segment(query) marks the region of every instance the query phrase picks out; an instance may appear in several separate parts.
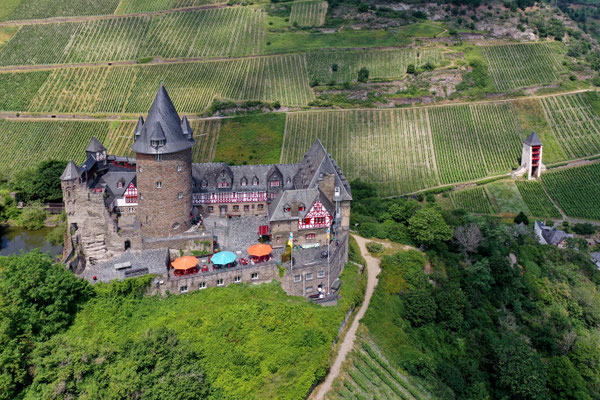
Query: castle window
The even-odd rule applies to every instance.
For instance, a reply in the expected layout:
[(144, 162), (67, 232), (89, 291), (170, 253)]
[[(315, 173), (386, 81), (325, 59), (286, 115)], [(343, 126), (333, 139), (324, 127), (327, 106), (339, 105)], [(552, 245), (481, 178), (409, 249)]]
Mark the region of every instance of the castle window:
[(242, 185), (240, 186), (247, 186), (248, 180), (247, 182), (247, 178), (243, 177), (241, 180), (240, 184)]
[(118, 181), (120, 182), (117, 182), (117, 188), (123, 188), (124, 184), (122, 181)]
[(217, 286), (223, 286), (224, 284), (224, 280), (222, 279), (218, 279), (217, 282)]
[(255, 272), (251, 274), (251, 279), (253, 280), (257, 280), (258, 278), (258, 274), (259, 273)]
[(152, 140), (151, 142), (151, 146), (154, 147), (161, 147), (165, 145), (166, 141), (164, 140)]
[(155, 161), (161, 161), (162, 159), (161, 154), (156, 154), (155, 157)]
[(179, 223), (175, 223), (172, 225), (172, 229), (175, 230), (179, 228), (180, 226), (180, 224)]
[(305, 277), (305, 281), (306, 280), (308, 281), (313, 279), (313, 273), (307, 273)]
[(294, 282), (301, 282), (302, 280), (302, 276), (300, 275), (295, 275), (294, 278)]
[(205, 289), (206, 287), (206, 282), (200, 282), (198, 285), (198, 289)]
[(258, 178), (256, 176), (253, 178), (252, 185), (254, 186), (258, 186), (259, 182)]
[(218, 188), (228, 188), (229, 186), (229, 182), (218, 182)]
[(291, 179), (289, 176), (286, 180), (286, 184), (290, 184), (291, 183)]
[(177, 172), (181, 172), (182, 170), (182, 165), (178, 165), (177, 168)]
[(317, 277), (320, 278), (324, 278), (325, 276), (325, 271), (323, 270), (319, 271), (318, 270)]
[(234, 279), (234, 283), (240, 283), (241, 281), (241, 276), (235, 276)]
[(179, 192), (178, 195), (178, 199), (182, 199), (183, 197), (183, 192)]
[(318, 224), (324, 224), (325, 222), (325, 217), (316, 217), (315, 219), (315, 223)]
[(306, 293), (309, 293), (313, 291), (313, 287), (311, 286), (307, 286), (306, 289)]
[(305, 237), (306, 239), (307, 240), (314, 240), (316, 238), (316, 234), (312, 233), (308, 234), (307, 233)]
[(143, 169), (140, 165), (139, 170), (140, 175), (143, 171)]
[(136, 209), (135, 207), (130, 207), (129, 210), (130, 213), (135, 213)]
[(158, 188), (158, 189), (162, 188), (162, 183), (163, 182), (160, 181), (156, 182), (156, 188)]
[(212, 213), (213, 211), (214, 213), (214, 206), (208, 206), (208, 212)]
[(311, 223), (311, 218), (305, 218), (304, 220), (304, 224), (307, 225)]
[(275, 181), (271, 181), (270, 184), (271, 187), (279, 187), (281, 185), (281, 181), (277, 180)]
[(244, 205), (244, 211), (249, 211), (249, 205)]
[(277, 198), (278, 194), (278, 192), (270, 192), (269, 195), (269, 199), (273, 199)]
[(181, 286), (180, 289), (180, 293), (187, 293), (188, 291), (188, 286)]
[(263, 204), (258, 204), (257, 207), (258, 210), (263, 210), (264, 206)]
[(207, 181), (205, 180), (204, 179), (201, 183), (201, 187), (204, 188), (206, 188), (208, 185)]
[(305, 206), (302, 204), (300, 204), (298, 209), (300, 212), (305, 211)]
[(233, 210), (234, 212), (238, 212), (239, 210), (239, 205), (233, 205)]

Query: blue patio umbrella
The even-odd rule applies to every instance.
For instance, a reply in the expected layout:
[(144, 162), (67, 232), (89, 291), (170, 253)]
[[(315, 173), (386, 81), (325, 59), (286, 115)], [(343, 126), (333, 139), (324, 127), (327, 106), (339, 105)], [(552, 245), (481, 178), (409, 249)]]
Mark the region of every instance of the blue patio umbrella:
[(235, 261), (236, 259), (236, 255), (232, 252), (227, 251), (223, 251), (214, 254), (211, 259), (212, 264), (217, 264), (222, 265), (229, 264)]

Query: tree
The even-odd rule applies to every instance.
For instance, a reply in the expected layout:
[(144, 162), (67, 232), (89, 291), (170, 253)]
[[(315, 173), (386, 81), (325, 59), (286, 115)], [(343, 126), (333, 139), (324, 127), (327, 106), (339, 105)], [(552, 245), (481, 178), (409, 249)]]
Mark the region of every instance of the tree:
[(453, 233), (451, 228), (445, 222), (440, 212), (433, 208), (425, 208), (417, 211), (408, 221), (408, 229), (415, 241), (420, 244), (431, 245), (451, 239)]
[(31, 230), (37, 230), (42, 228), (45, 224), (46, 216), (46, 212), (40, 204), (35, 204), (25, 208), (21, 214), (18, 221), (18, 225), (26, 229)]
[(454, 239), (460, 248), (463, 254), (470, 253), (475, 253), (483, 240), (483, 236), (479, 228), (476, 224), (472, 223), (467, 225), (462, 225), (455, 228), (454, 233)]
[(592, 400), (587, 391), (586, 384), (581, 375), (566, 356), (551, 358), (547, 369), (548, 373), (548, 385), (553, 399), (568, 400)]
[(66, 161), (49, 160), (40, 162), (34, 170), (26, 170), (14, 176), (13, 183), (18, 193), (19, 199), (26, 202), (36, 201), (47, 202), (58, 202), (62, 201), (62, 191), (60, 177), (66, 166)]
[(514, 223), (517, 224), (524, 223), (525, 225), (529, 225), (529, 220), (527, 216), (525, 215), (523, 211), (521, 211), (514, 219)]
[(421, 326), (432, 322), (435, 320), (437, 305), (431, 294), (430, 290), (424, 289), (418, 289), (411, 291), (404, 296), (404, 317), (414, 326)]
[(363, 67), (358, 72), (358, 81), (361, 82), (367, 82), (369, 77), (369, 71), (367, 68)]
[(416, 70), (416, 68), (414, 64), (408, 64), (407, 68), (406, 73), (411, 74), (415, 74)]
[[(496, 384), (500, 390), (507, 393), (507, 398), (515, 398), (527, 400), (548, 399), (548, 392), (546, 388), (546, 374), (539, 354), (535, 352), (527, 342), (520, 337), (513, 334), (508, 334), (501, 338), (499, 343), (494, 347)], [(498, 396), (500, 399), (504, 396)]]
[(393, 220), (396, 222), (404, 223), (415, 214), (415, 212), (421, 208), (421, 205), (416, 201), (411, 199), (405, 200), (401, 199), (392, 204), (389, 208), (388, 212)]

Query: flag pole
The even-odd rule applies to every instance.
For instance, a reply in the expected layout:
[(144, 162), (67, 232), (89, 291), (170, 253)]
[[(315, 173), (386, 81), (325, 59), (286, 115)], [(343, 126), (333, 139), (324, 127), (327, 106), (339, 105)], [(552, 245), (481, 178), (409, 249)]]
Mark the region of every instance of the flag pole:
[(327, 276), (327, 293), (329, 296), (330, 292), (330, 227), (328, 227), (327, 232), (327, 265), (328, 269)]

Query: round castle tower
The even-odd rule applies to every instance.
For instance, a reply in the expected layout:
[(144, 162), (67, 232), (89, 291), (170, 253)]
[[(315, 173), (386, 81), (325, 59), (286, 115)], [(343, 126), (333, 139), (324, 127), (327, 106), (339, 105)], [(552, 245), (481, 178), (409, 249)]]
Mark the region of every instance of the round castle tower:
[(181, 234), (190, 227), (192, 204), (192, 148), (195, 143), (190, 125), (186, 116), (181, 120), (163, 85), (161, 85), (145, 122), (141, 116), (135, 131), (135, 141), (131, 148), (136, 154), (136, 174), (138, 194), (137, 215), (142, 236), (149, 238), (163, 238)]

